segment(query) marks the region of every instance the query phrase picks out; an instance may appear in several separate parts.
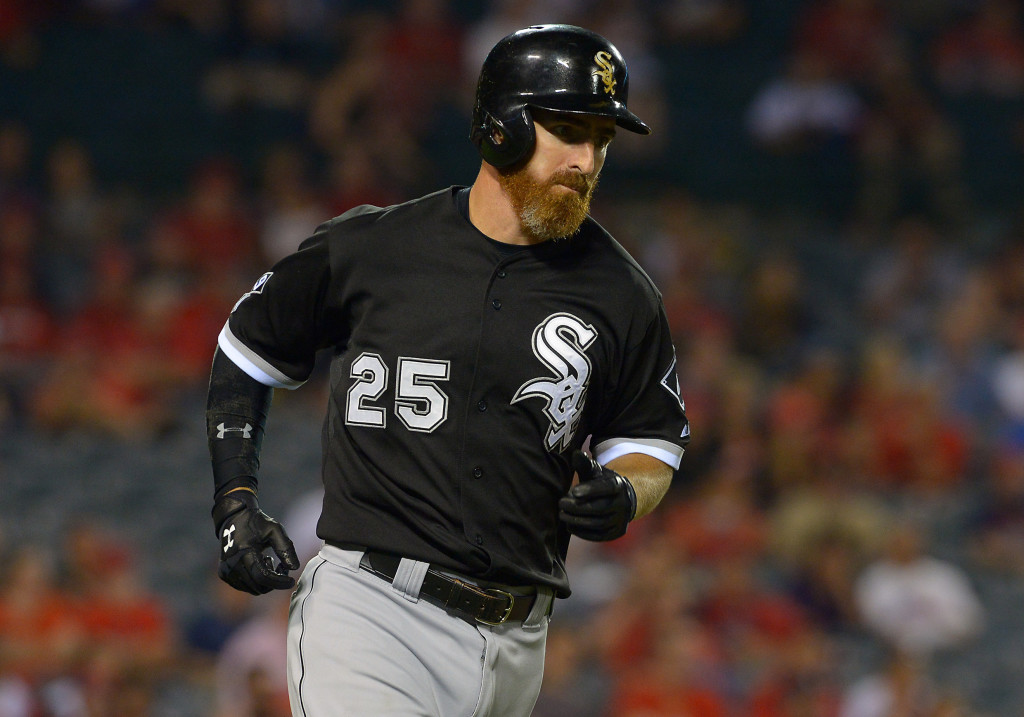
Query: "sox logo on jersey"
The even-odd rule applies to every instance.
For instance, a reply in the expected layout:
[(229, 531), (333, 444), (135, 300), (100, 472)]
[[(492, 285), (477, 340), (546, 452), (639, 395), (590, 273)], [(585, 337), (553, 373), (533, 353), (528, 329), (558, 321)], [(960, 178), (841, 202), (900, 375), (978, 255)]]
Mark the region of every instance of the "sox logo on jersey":
[(542, 398), (546, 403), (544, 411), (550, 422), (545, 441), (549, 451), (563, 451), (569, 448), (582, 414), (592, 366), (585, 352), (598, 335), (595, 329), (569, 313), (556, 313), (546, 318), (534, 331), (532, 340), (534, 355), (555, 373), (554, 377), (539, 377), (526, 382), (517, 391), (511, 403), (533, 397)]

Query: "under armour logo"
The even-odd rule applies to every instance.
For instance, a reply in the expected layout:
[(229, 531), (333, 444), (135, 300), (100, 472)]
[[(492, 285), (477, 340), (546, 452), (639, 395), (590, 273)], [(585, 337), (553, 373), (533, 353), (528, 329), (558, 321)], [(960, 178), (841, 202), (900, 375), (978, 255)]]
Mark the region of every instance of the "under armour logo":
[(225, 541), (223, 551), (226, 552), (235, 544), (232, 538), (232, 533), (235, 531), (236, 527), (233, 523), (230, 528), (224, 529), (222, 534)]
[(614, 96), (616, 83), (614, 76), (614, 66), (611, 61), (612, 55), (606, 51), (600, 51), (594, 57), (594, 61), (597, 65), (599, 69), (594, 71), (592, 74), (599, 77), (603, 84), (604, 93)]
[(541, 397), (546, 403), (544, 411), (550, 422), (546, 443), (548, 450), (564, 451), (569, 448), (581, 417), (592, 367), (585, 350), (597, 337), (596, 330), (576, 317), (565, 313), (558, 313), (550, 316), (535, 329), (533, 336), (534, 355), (554, 372), (557, 376), (536, 378), (523, 384), (512, 399), (512, 403), (531, 397)]
[(223, 422), (217, 425), (218, 432), (216, 437), (223, 440), (228, 432), (240, 432), (243, 438), (247, 439), (251, 439), (251, 432), (253, 427), (247, 423), (245, 424), (244, 428), (234, 427), (226, 427)]

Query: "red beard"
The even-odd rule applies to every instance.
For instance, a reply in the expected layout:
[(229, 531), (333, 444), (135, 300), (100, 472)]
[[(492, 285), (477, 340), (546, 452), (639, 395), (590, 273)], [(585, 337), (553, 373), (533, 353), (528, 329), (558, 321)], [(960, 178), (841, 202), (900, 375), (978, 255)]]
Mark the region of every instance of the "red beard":
[[(557, 172), (545, 182), (539, 182), (529, 176), (525, 167), (499, 173), (499, 182), (508, 195), (525, 234), (537, 242), (569, 236), (577, 231), (589, 212), (590, 202), (597, 184), (597, 177), (589, 178), (568, 170)], [(556, 187), (567, 187), (576, 191), (568, 192)]]

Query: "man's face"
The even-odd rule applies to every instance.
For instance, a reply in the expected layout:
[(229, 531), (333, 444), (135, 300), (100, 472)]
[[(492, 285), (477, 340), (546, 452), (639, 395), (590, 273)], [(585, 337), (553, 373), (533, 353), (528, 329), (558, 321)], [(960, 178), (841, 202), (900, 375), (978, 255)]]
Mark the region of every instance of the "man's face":
[(596, 115), (563, 113), (534, 109), (532, 113), (535, 125), (536, 141), (533, 153), (525, 163), (500, 171), (499, 180), (510, 199), (525, 233), (537, 242), (567, 236), (576, 232), (589, 212), (590, 203), (606, 154), (607, 148), (615, 134), (615, 119)]

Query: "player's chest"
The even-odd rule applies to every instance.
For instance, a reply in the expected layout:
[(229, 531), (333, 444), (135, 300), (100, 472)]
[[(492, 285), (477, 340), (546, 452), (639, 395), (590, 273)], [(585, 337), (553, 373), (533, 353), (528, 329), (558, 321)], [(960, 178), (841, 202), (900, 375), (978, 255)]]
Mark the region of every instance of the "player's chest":
[(348, 345), (335, 362), (334, 389), (346, 407), (346, 424), (382, 428), (394, 424), (394, 414), (411, 433), (431, 433), (457, 427), (463, 420), (485, 432), (517, 426), (528, 435), (539, 434), (552, 452), (570, 448), (585, 412), (597, 408), (618, 374), (629, 342), (630, 308), (622, 306), (622, 297), (594, 287), (608, 286), (581, 272), (541, 262), (515, 261), (491, 262), (485, 269), (465, 260), (459, 270), (429, 262), (418, 271), (393, 271), (382, 282), (357, 285)]
[(538, 362), (579, 367), (581, 361), (597, 362), (615, 347), (626, 314), (613, 296), (594, 288), (583, 276), (538, 262), (512, 261), (458, 268), (438, 261), (407, 270), (395, 270), (378, 279), (368, 280), (353, 293), (363, 298), (354, 304), (350, 346), (396, 355), (420, 355), (461, 362), (475, 362), (485, 358), (515, 374), (514, 367)]

